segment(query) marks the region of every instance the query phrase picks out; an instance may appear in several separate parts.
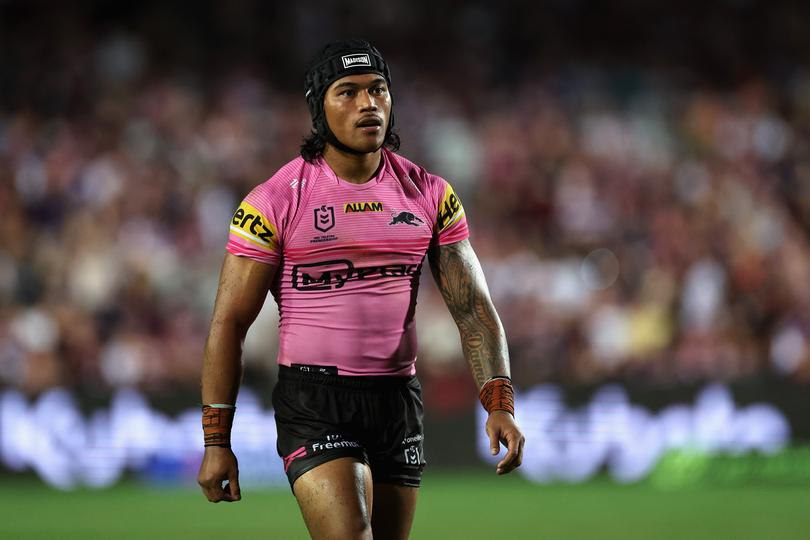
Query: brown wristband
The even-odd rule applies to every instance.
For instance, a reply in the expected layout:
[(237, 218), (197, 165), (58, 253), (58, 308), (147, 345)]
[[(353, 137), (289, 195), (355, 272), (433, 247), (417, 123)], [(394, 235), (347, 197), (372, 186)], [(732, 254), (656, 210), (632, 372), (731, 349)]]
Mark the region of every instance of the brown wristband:
[(234, 408), (224, 408), (212, 407), (208, 405), (203, 405), (202, 410), (202, 424), (204, 435), (204, 447), (212, 446), (231, 447), (230, 440), (231, 431), (235, 410)]
[(507, 412), (514, 416), (514, 394), (511, 380), (507, 377), (493, 377), (483, 385), (479, 393), (480, 400), (485, 410), (489, 413), (499, 410)]

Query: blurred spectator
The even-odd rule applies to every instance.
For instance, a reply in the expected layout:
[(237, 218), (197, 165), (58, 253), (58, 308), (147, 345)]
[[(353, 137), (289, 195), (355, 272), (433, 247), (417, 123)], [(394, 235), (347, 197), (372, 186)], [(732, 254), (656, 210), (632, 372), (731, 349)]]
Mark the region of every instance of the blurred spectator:
[[(476, 246), (509, 337), (514, 374), (520, 386), (553, 379), (570, 384), (590, 384), (623, 378), (663, 384), (772, 375), (810, 381), (810, 73), (794, 66), (786, 77), (752, 76), (721, 89), (700, 80), (684, 83), (677, 73), (656, 66), (618, 69), (567, 65), (536, 73), (532, 57), (509, 56), (510, 74), (502, 74), (503, 55), (516, 52), (508, 42), (495, 42), (508, 15), (479, 9), (466, 12), (459, 24), (478, 28), (493, 16), (491, 31), (461, 37), (468, 55), (422, 71), (424, 44), (384, 52), (393, 58), (395, 108), (406, 155), (454, 182), (466, 205)], [(17, 51), (1, 77), (14, 90), (1, 105), (0, 132), (0, 383), (35, 393), (53, 386), (73, 386), (95, 394), (117, 386), (138, 386), (149, 391), (195, 386), (230, 215), (241, 196), (293, 157), (309, 122), (298, 79), (284, 84), (260, 69), (266, 50), (241, 50), (240, 61), (225, 69), (220, 55), (212, 68), (179, 55), (161, 58), (161, 32), (182, 27), (182, 17), (152, 10), (143, 13), (146, 31), (85, 33), (98, 19), (72, 17), (58, 29), (60, 53), (47, 64), (25, 61), (49, 56), (41, 36), (20, 30), (3, 39)], [(422, 340), (418, 368), (423, 377), (463, 384), (465, 367), (452, 323), (432, 285), (424, 283), (417, 316)], [(252, 331), (245, 358), (255, 369), (273, 372), (276, 315), (269, 305)], [(417, 28), (404, 2), (392, 2), (382, 19)], [(232, 23), (257, 32), (256, 22), (230, 13), (215, 29), (224, 34), (233, 33)], [(298, 66), (310, 51), (305, 44), (289, 41), (289, 66)], [(465, 395), (444, 390), (447, 408), (465, 402)], [(301, 17), (300, 26), (326, 24)], [(507, 78), (492, 84), (493, 74)]]

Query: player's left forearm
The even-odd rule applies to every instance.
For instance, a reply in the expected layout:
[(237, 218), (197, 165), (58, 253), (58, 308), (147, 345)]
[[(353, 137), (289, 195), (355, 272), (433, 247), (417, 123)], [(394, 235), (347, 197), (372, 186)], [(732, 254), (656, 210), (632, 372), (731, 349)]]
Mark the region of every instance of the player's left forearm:
[(479, 390), (487, 380), (494, 376), (510, 376), (508, 351), (504, 329), (491, 299), (483, 272), (477, 257), (468, 240), (437, 247), (431, 254), (430, 262), (438, 287), (459, 330), (463, 352)]
[(492, 376), (510, 376), (509, 360), (505, 334), (498, 316), (490, 300), (481, 298), (475, 301), (480, 304), (480, 311), (474, 315), (456, 320), (459, 330), (463, 352), (479, 390)]

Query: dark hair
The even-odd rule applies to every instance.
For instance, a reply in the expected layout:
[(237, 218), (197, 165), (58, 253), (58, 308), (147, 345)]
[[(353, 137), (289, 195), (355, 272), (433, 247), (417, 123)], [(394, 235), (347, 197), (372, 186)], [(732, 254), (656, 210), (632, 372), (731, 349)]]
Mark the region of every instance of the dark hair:
[[(300, 153), (304, 160), (309, 163), (313, 163), (318, 158), (322, 156), (326, 146), (327, 142), (319, 133), (312, 131), (310, 134), (304, 137), (303, 142), (300, 148)], [(389, 129), (383, 144), (383, 146), (394, 152), (398, 151), (400, 146), (400, 138), (398, 133), (393, 129)]]

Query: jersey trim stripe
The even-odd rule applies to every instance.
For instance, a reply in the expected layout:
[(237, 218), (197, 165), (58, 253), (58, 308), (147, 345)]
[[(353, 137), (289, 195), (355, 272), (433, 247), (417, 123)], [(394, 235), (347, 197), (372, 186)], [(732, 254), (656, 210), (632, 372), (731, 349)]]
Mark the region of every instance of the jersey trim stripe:
[(232, 233), (236, 234), (261, 246), (267, 248), (271, 248), (271, 244), (237, 227), (231, 224), (229, 228)]

